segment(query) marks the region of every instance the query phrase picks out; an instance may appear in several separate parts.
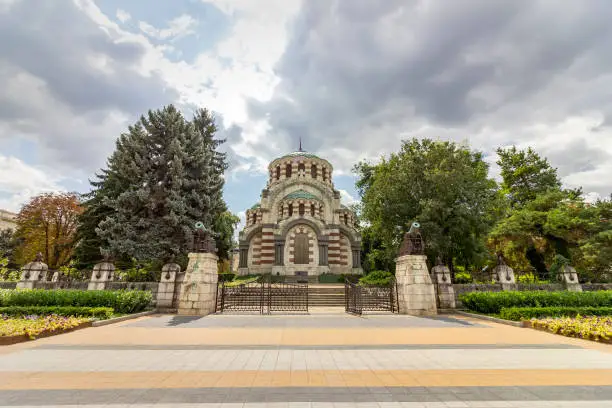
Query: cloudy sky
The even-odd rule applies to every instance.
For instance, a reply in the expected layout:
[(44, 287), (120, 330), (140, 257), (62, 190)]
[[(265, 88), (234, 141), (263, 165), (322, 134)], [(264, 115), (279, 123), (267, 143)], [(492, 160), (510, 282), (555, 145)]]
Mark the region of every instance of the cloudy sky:
[(487, 153), (487, 160), (494, 164), (496, 146), (534, 147), (551, 161), (567, 186), (582, 186), (591, 197), (610, 195), (612, 188), (612, 5), (609, 0), (325, 0), (20, 0), (0, 0), (0, 203), (0, 207), (16, 211), (31, 195), (50, 190), (88, 191), (88, 178), (105, 163), (118, 135), (143, 112), (171, 103), (178, 104), (189, 118), (195, 106), (205, 106), (217, 113), (231, 161), (225, 194), (232, 211), (239, 213), (257, 201), (265, 180), (265, 163), (296, 148), (300, 136), (306, 149), (329, 159), (336, 168), (335, 182), (347, 203), (356, 198), (351, 167), (358, 159), (379, 157), (399, 148), (402, 139), (419, 136), (464, 142)]

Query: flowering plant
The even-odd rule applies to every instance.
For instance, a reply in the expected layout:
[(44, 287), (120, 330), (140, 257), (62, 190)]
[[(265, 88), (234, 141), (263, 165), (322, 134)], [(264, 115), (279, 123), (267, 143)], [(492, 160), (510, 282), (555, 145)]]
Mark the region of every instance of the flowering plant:
[(573, 318), (566, 317), (560, 318), (532, 319), (532, 323), (536, 327), (544, 328), (558, 334), (592, 340), (608, 342), (612, 340), (612, 316), (577, 316)]
[(43, 333), (60, 331), (76, 327), (89, 320), (85, 318), (69, 317), (54, 315), (43, 316), (31, 315), (16, 318), (4, 315), (0, 315), (0, 337), (5, 336), (12, 336), (25, 335), (32, 339)]

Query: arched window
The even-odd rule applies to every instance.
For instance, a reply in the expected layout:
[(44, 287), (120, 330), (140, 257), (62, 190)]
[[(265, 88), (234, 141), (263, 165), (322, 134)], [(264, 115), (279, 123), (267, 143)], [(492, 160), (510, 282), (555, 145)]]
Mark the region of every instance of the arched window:
[(281, 169), (280, 166), (276, 166), (276, 179), (277, 181), (280, 180), (281, 173)]
[(256, 224), (257, 222), (257, 215), (255, 212), (253, 215), (253, 224)]
[(286, 174), (286, 178), (290, 178), (292, 174), (292, 167), (291, 163), (288, 163), (286, 166), (285, 172)]
[(315, 205), (313, 202), (310, 206), (310, 215), (314, 217), (315, 215)]
[(313, 179), (317, 179), (317, 166), (314, 164), (312, 164), (311, 167), (311, 176)]
[(344, 214), (344, 224), (347, 225), (348, 225), (348, 214)]
[(299, 163), (298, 166), (298, 172), (305, 172), (305, 164), (303, 163)]
[(300, 216), (304, 216), (305, 212), (305, 205), (304, 203), (300, 203), (299, 206), (299, 214)]
[(327, 171), (326, 167), (323, 167), (322, 170), (322, 178), (324, 182), (327, 181)]
[(290, 218), (293, 214), (293, 204), (289, 204), (288, 207), (288, 215)]

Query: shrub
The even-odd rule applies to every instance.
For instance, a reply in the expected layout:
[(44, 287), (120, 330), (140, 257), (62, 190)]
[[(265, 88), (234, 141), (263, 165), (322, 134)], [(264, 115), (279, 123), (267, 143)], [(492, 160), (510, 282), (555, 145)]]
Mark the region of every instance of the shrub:
[(455, 279), (454, 283), (461, 284), (469, 284), (473, 282), (473, 279), (470, 273), (466, 272), (459, 272), (455, 273)]
[(34, 317), (30, 316), (23, 318), (0, 317), (0, 337), (7, 336), (14, 336), (25, 335), (33, 339), (38, 335), (44, 333), (61, 332), (65, 330), (74, 328), (86, 322), (88, 319), (73, 317), (68, 317), (53, 315), (41, 317), (41, 316)]
[(513, 307), (509, 308), (502, 308), (500, 312), (500, 318), (515, 321), (528, 320), (533, 318), (554, 317), (574, 317), (579, 315), (584, 316), (612, 316), (612, 307)]
[(325, 273), (318, 276), (318, 282), (321, 283), (344, 283), (345, 277), (345, 275), (333, 274), (329, 273)]
[(218, 276), (218, 281), (221, 282), (229, 282), (233, 280), (236, 276), (236, 274), (230, 273), (219, 273)]
[(359, 284), (365, 285), (369, 285), (384, 286), (389, 285), (391, 281), (394, 276), (392, 273), (385, 271), (372, 271), (367, 275), (359, 279)]
[(0, 307), (13, 306), (73, 306), (96, 307), (109, 307), (113, 309), (118, 313), (125, 314), (139, 312), (143, 310), (152, 303), (152, 294), (148, 291), (130, 291), (122, 290), (118, 291), (90, 290), (85, 291), (79, 290), (46, 290), (42, 289), (28, 290), (0, 290)]
[(597, 341), (611, 342), (612, 338), (612, 317), (599, 317), (595, 316), (589, 317), (584, 317), (578, 316), (573, 318), (544, 319), (540, 320), (532, 320), (534, 327), (547, 329), (557, 334), (561, 334), (566, 336), (575, 337)]
[(11, 306), (7, 307), (0, 307), (0, 315), (12, 316), (13, 317), (34, 315), (39, 316), (55, 315), (60, 316), (93, 317), (103, 319), (107, 319), (112, 317), (114, 312), (112, 308), (108, 307), (89, 307), (67, 306)]
[(482, 313), (491, 314), (499, 314), (502, 308), (519, 307), (547, 307), (551, 306), (566, 307), (612, 307), (612, 291), (582, 292), (559, 291), (555, 292), (533, 291), (525, 291), (523, 292), (513, 291), (507, 292), (474, 292), (463, 294), (459, 296), (460, 301), (470, 310)]

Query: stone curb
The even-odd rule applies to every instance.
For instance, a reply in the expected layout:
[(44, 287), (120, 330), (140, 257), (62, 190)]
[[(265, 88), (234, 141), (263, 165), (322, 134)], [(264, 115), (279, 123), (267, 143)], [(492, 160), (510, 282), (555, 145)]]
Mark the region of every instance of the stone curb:
[(104, 320), (93, 321), (91, 325), (93, 327), (98, 327), (108, 325), (125, 321), (149, 315), (156, 313), (155, 309), (148, 311), (132, 314)]
[(507, 320), (489, 316), (472, 313), (457, 310), (455, 313), (464, 316), (489, 321), (496, 323), (508, 325), (516, 327), (521, 327), (521, 328), (525, 327), (524, 322), (519, 322)]

